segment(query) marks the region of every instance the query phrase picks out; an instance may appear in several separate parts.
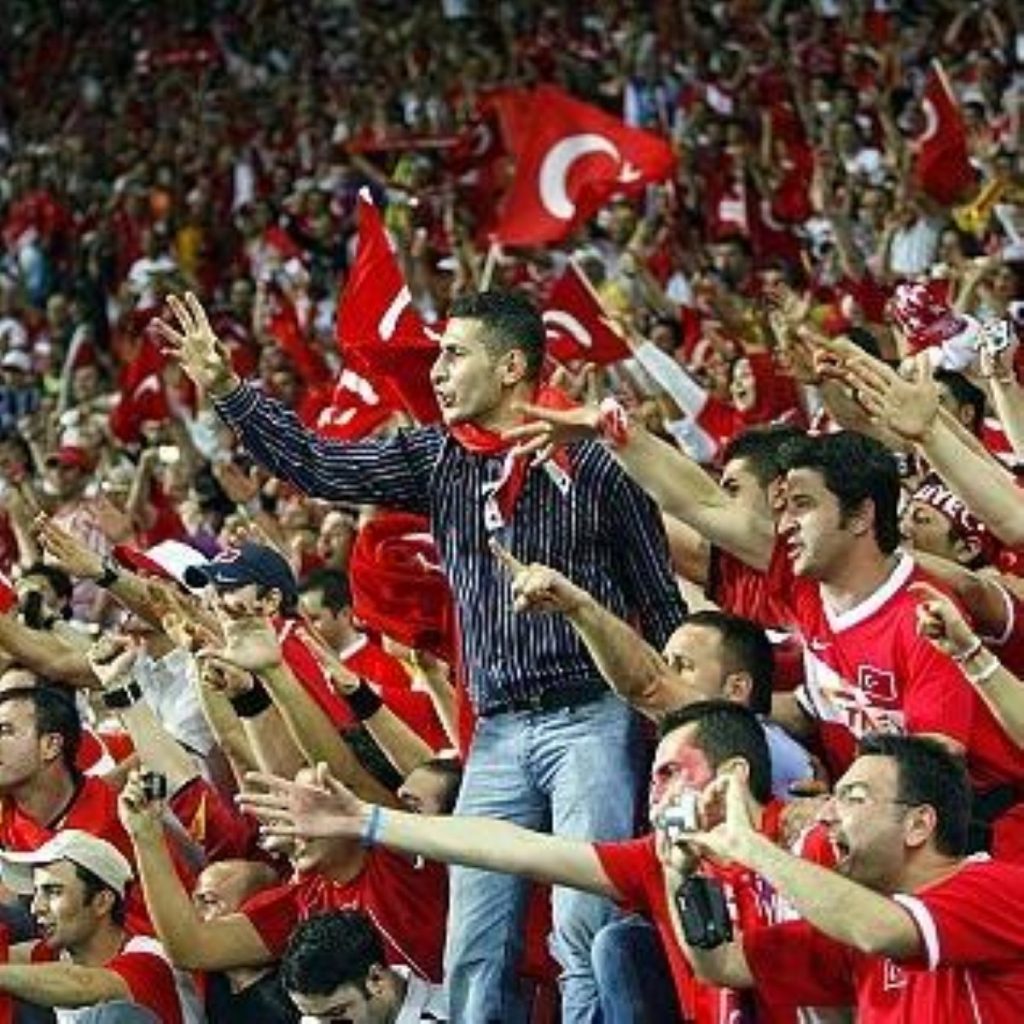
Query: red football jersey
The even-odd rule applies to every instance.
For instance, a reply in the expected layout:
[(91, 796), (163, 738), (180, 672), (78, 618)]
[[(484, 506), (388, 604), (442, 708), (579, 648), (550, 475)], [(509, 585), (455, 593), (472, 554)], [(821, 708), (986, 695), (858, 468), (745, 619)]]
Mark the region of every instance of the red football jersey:
[[(117, 955), (103, 966), (119, 975), (127, 984), (134, 1002), (153, 1011), (162, 1024), (182, 1024), (186, 1018), (176, 976), (160, 946), (155, 940), (143, 937), (131, 937)], [(69, 962), (43, 942), (39, 942), (31, 950), (32, 963)]]
[[(627, 910), (641, 913), (650, 918), (655, 925), (668, 958), (680, 1006), (694, 1024), (733, 1024), (756, 1011), (756, 1019), (763, 1024), (790, 1024), (798, 1019), (793, 1006), (768, 1005), (755, 993), (715, 987), (697, 982), (674, 936), (662, 868), (657, 856), (654, 834), (630, 841), (596, 843), (594, 848), (609, 879), (622, 896), (621, 905)], [(779, 899), (771, 886), (755, 873), (739, 866), (723, 867), (707, 864), (704, 871), (722, 882), (734, 925), (738, 932), (756, 931), (793, 916), (791, 909)], [(761, 831), (773, 840), (777, 838), (782, 803), (774, 801), (765, 810)]]
[(442, 974), (442, 958), (447, 911), (447, 872), (445, 866), (429, 862), (414, 862), (378, 846), (367, 852), (363, 868), (355, 877), (346, 882), (331, 881), (318, 874), (311, 874), (254, 896), (241, 909), (256, 929), (270, 953), (277, 959), (281, 956), (296, 925), (310, 916), (333, 909), (358, 908), (368, 913), (383, 938), (389, 963), (405, 964), (424, 979), (440, 982)]
[(819, 932), (806, 922), (794, 922), (752, 931), (743, 937), (744, 951), (756, 984), (770, 999), (817, 1006), (856, 1005), (858, 1024), (981, 1024), (1017, 1024), (1024, 1004), (1024, 929), (1020, 909), (1024, 904), (1024, 867), (992, 861), (984, 856), (967, 860), (956, 873), (909, 896), (894, 896), (911, 914), (921, 936), (921, 955), (902, 961), (859, 953)]
[[(857, 739), (869, 732), (941, 734), (969, 747), (978, 700), (956, 665), (917, 632), (917, 598), (907, 587), (922, 577), (911, 558), (901, 553), (892, 574), (881, 587), (855, 607), (838, 614), (825, 605), (818, 582), (794, 575), (784, 542), (777, 542), (769, 571), (775, 592), (786, 597), (804, 643), (805, 681), (796, 694), (803, 707), (820, 724), (821, 744), (829, 769), (836, 777), (843, 773), (855, 757)], [(971, 749), (972, 771), (988, 767), (978, 751)]]

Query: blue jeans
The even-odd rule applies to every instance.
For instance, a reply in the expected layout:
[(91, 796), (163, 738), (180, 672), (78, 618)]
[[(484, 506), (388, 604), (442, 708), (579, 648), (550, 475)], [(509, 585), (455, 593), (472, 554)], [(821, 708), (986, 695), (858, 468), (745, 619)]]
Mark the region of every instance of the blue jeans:
[(592, 948), (593, 969), (598, 987), (604, 1024), (673, 1024), (681, 1019), (669, 962), (656, 929), (650, 921), (635, 914), (607, 924), (595, 938)]
[[(550, 712), (505, 713), (479, 720), (468, 758), (456, 814), (499, 818), (534, 830), (550, 827), (555, 834), (590, 840), (622, 839), (633, 835), (641, 747), (638, 720), (626, 705), (610, 694), (589, 704)], [(450, 903), (446, 957), (446, 978), (452, 1022), (460, 1024), (520, 1024), (526, 1013), (516, 974), (522, 949), (526, 881), (513, 876), (465, 868), (451, 868)], [(597, 1024), (601, 1020), (598, 995), (590, 959), (590, 945), (597, 932), (617, 914), (609, 901), (569, 889), (554, 889), (551, 951), (561, 967), (563, 1021), (567, 1024)]]

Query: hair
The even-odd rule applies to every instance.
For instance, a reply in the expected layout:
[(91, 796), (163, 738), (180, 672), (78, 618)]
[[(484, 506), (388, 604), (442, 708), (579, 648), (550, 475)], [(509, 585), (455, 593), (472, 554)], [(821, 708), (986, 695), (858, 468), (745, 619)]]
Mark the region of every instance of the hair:
[(497, 357), (514, 350), (522, 351), (526, 362), (526, 377), (531, 380), (538, 379), (544, 362), (546, 339), (543, 321), (534, 306), (520, 291), (486, 291), (457, 297), (451, 304), (448, 317), (478, 320), (484, 325), (484, 345)]
[(442, 801), (442, 814), (450, 814), (454, 811), (461, 787), (463, 776), (463, 770), (461, 762), (456, 757), (440, 755), (432, 758), (417, 766), (420, 770), (426, 770), (445, 781), (445, 789)]
[(969, 407), (971, 411), (971, 417), (967, 426), (976, 436), (980, 432), (983, 424), (986, 402), (985, 394), (963, 375), (957, 372), (944, 369), (937, 369), (934, 375), (935, 380), (947, 388), (958, 408)]
[(346, 574), (340, 570), (323, 567), (318, 567), (303, 577), (298, 586), (299, 595), (319, 591), (323, 593), (323, 605), (334, 614), (338, 614), (351, 606), (352, 602), (351, 591)]
[(683, 343), (683, 328), (678, 318), (671, 315), (658, 315), (651, 320), (650, 329), (652, 332), (654, 327), (663, 327), (669, 330), (671, 334), (676, 348)]
[(783, 447), (787, 442), (803, 436), (803, 431), (794, 426), (786, 424), (750, 427), (734, 436), (724, 447), (720, 460), (722, 465), (736, 459), (745, 459), (761, 487), (766, 488), (785, 471), (786, 467), (782, 457)]
[(721, 638), (723, 668), (726, 673), (745, 672), (750, 676), (752, 684), (748, 707), (757, 714), (768, 714), (771, 709), (775, 665), (773, 648), (763, 628), (748, 619), (715, 609), (703, 609), (687, 616), (684, 624), (708, 627), (715, 630)]
[(77, 876), (83, 882), (85, 903), (91, 903), (101, 892), (108, 892), (113, 896), (113, 900), (110, 911), (110, 919), (117, 927), (125, 924), (125, 901), (123, 896), (92, 871), (76, 863), (73, 862)]
[(704, 753), (713, 771), (734, 757), (741, 757), (748, 763), (750, 775), (749, 782), (751, 793), (759, 803), (767, 803), (772, 798), (772, 776), (771, 759), (764, 728), (752, 710), (728, 700), (709, 700), (694, 703), (666, 715), (661, 724), (659, 734), (662, 739), (685, 725), (696, 724), (695, 745)]
[(386, 960), (383, 943), (367, 914), (358, 910), (339, 910), (312, 917), (299, 924), (292, 934), (281, 963), (281, 979), (286, 991), (312, 996), (325, 996), (344, 984), (356, 985), (366, 992), (366, 980), (373, 965), (385, 966)]
[(45, 680), (41, 680), (40, 685), (32, 687), (15, 687), (0, 693), (0, 704), (16, 701), (24, 701), (33, 704), (38, 735), (56, 734), (62, 738), (62, 759), (66, 769), (74, 776), (78, 776), (77, 757), (82, 735), (81, 719), (73, 699)]
[(863, 737), (858, 744), (858, 756), (878, 756), (891, 758), (896, 762), (898, 775), (898, 798), (913, 806), (926, 805), (933, 807), (936, 816), (935, 847), (940, 853), (950, 856), (960, 856), (967, 851), (971, 813), (971, 788), (963, 761), (952, 754), (938, 741), (925, 737), (874, 733)]
[(20, 459), (24, 464), (29, 475), (33, 475), (37, 469), (35, 460), (30, 445), (20, 433), (14, 430), (0, 431), (0, 444), (6, 444), (13, 445), (18, 451)]
[(815, 471), (822, 476), (826, 489), (838, 499), (841, 516), (841, 525), (845, 525), (848, 518), (862, 510), (864, 503), (870, 500), (874, 507), (873, 531), (878, 546), (884, 554), (891, 554), (900, 545), (899, 512), (901, 489), (899, 471), (891, 452), (877, 440), (852, 431), (817, 436), (803, 435), (786, 443), (782, 456), (787, 471), (802, 469)]

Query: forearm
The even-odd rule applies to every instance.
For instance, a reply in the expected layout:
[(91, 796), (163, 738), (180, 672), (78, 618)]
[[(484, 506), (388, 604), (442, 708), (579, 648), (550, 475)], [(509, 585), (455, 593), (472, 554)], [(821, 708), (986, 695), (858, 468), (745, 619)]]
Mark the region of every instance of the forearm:
[(774, 528), (770, 518), (733, 502), (704, 470), (676, 448), (654, 436), (640, 425), (632, 425), (625, 443), (613, 449), (613, 454), (633, 479), (643, 487), (666, 513), (679, 519), (709, 541), (723, 547), (754, 568), (763, 571), (769, 564), (774, 543)]
[(99, 967), (88, 967), (67, 963), (41, 963), (21, 965), (0, 965), (0, 991), (16, 998), (39, 1006), (69, 1008), (82, 1007), (117, 999), (131, 999), (131, 993), (125, 980), (114, 971)]
[(433, 756), (433, 752), (429, 745), (386, 705), (382, 704), (378, 710), (363, 721), (365, 727), (400, 775), (404, 778), (412, 771)]
[(1024, 748), (1024, 683), (1004, 666), (995, 654), (983, 646), (979, 647), (980, 641), (976, 639), (974, 643), (977, 649), (974, 655), (966, 660), (961, 667), (964, 677), (974, 688), (1013, 742)]
[(438, 718), (452, 747), (459, 748), (459, 737), (458, 718), (454, 688), (449, 681), (447, 674), (439, 668), (428, 667), (423, 669), (423, 678)]
[(50, 634), (33, 630), (25, 626), (12, 615), (0, 615), (0, 646), (11, 654), (19, 664), (42, 676), (77, 687), (96, 687), (98, 682), (85, 656)]
[(736, 859), (768, 881), (802, 918), (827, 935), (866, 954), (905, 957), (915, 952), (921, 943), (909, 913), (892, 900), (846, 878), (838, 873), (789, 854), (763, 835), (750, 830)]
[(220, 748), (228, 762), (239, 786), (241, 786), (247, 772), (257, 770), (259, 766), (242, 724), (224, 695), (205, 686), (197, 686), (199, 697), (203, 712)]
[(293, 739), (309, 764), (327, 763), (333, 775), (355, 791), (361, 798), (389, 805), (395, 804), (394, 795), (369, 774), (362, 766), (333, 723), (283, 661), (262, 673), (260, 677), (285, 723)]
[(559, 884), (613, 898), (618, 894), (604, 873), (590, 843), (532, 831), (497, 819), (453, 816), (433, 817), (392, 810), (382, 810), (380, 814), (379, 842), (391, 848), (439, 862), (456, 864), (501, 872), (531, 879), (546, 884)]
[(920, 444), (920, 449), (932, 468), (943, 480), (995, 534), (1004, 543), (1015, 547), (1024, 545), (1024, 499), (1009, 473), (988, 459), (978, 455), (967, 445), (960, 440), (946, 423), (940, 420)]
[(167, 777), (169, 791), (173, 793), (200, 774), (196, 762), (168, 732), (157, 718), (152, 709), (145, 701), (140, 701), (120, 711), (120, 717), (128, 731), (141, 762), (147, 769), (159, 772)]
[(299, 770), (310, 765), (277, 706), (273, 705), (255, 716), (241, 719), (244, 736), (260, 770), (267, 773), (292, 779)]
[(661, 655), (628, 624), (589, 597), (567, 614), (566, 618), (583, 641), (595, 664), (605, 680), (619, 697), (649, 717), (658, 720), (671, 710), (697, 699), (669, 669)]

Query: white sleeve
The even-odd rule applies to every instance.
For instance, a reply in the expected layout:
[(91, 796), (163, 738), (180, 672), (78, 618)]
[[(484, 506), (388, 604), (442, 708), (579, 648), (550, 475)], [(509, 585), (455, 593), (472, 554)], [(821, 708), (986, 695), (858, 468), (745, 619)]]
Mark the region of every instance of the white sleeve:
[(666, 431), (673, 439), (682, 451), (694, 461), (703, 465), (707, 465), (713, 462), (718, 452), (718, 443), (691, 418), (671, 421), (666, 421), (664, 425)]
[(674, 358), (663, 352), (650, 342), (645, 342), (635, 350), (634, 356), (644, 369), (673, 400), (679, 408), (690, 416), (695, 417), (702, 411), (708, 400), (708, 394)]

